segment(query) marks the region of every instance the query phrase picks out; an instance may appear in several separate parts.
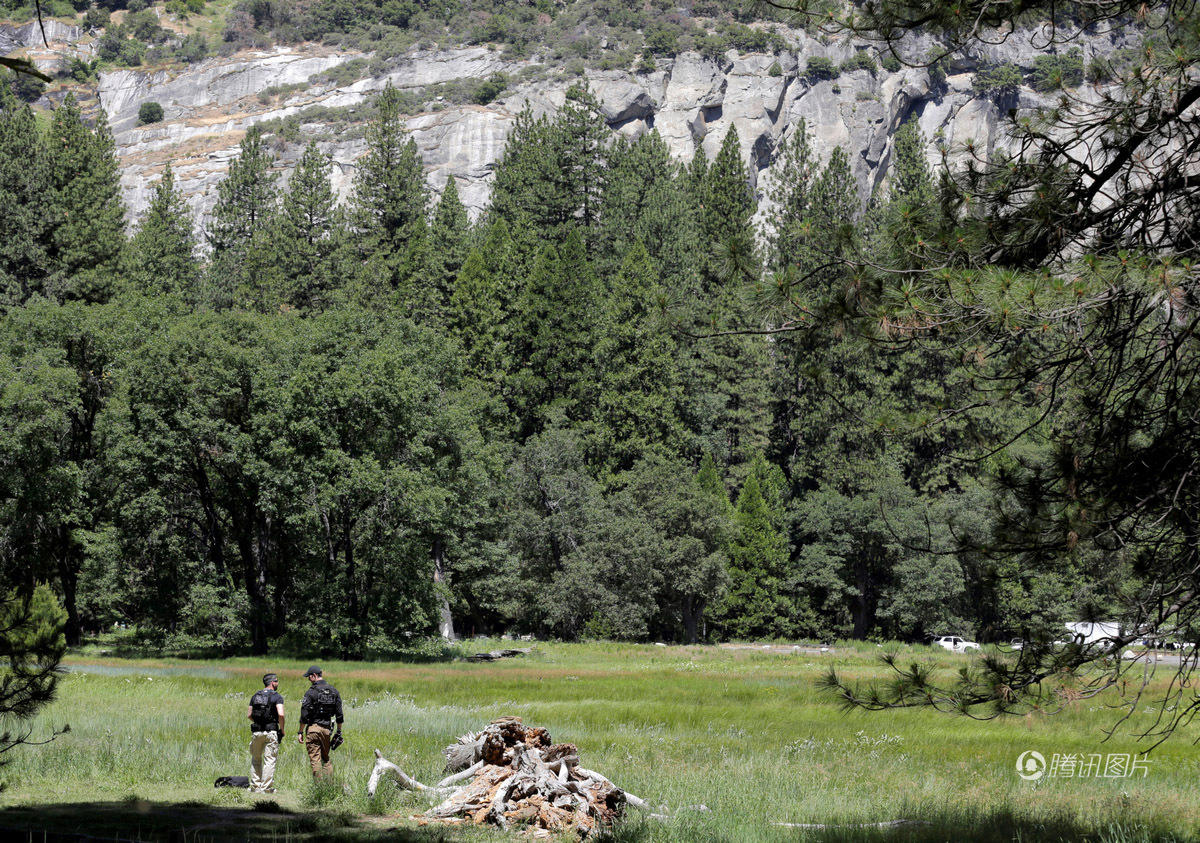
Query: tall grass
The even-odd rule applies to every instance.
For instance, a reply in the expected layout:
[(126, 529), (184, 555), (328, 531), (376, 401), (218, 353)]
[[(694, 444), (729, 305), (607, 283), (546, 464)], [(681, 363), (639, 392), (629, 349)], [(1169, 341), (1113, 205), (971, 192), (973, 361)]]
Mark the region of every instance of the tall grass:
[[(385, 788), (371, 801), (364, 793), (375, 747), (422, 782), (440, 778), (442, 745), (502, 714), (516, 714), (548, 728), (555, 740), (578, 744), (583, 763), (674, 816), (666, 823), (634, 817), (617, 831), (616, 839), (632, 841), (933, 840), (1195, 840), (1200, 814), (1195, 728), (1156, 750), (1145, 778), (1047, 778), (1029, 783), (1016, 776), (1015, 758), (1028, 748), (1051, 754), (1136, 752), (1140, 747), (1128, 734), (1101, 743), (1116, 714), (1101, 700), (1081, 702), (1056, 715), (983, 722), (921, 710), (843, 713), (813, 682), (833, 662), (843, 674), (870, 677), (881, 672), (871, 647), (821, 654), (602, 644), (541, 646), (531, 656), (494, 663), (325, 663), (326, 674), (346, 700), (347, 743), (334, 754), (336, 785), (314, 789), (305, 754), (294, 738), (306, 661), (232, 659), (219, 662), (75, 658), (57, 702), (40, 716), (34, 736), (68, 722), (72, 731), (45, 746), (22, 748), (4, 770), (3, 806), (138, 801), (245, 808), (263, 800), (243, 792), (211, 787), (218, 775), (248, 774), (248, 700), (266, 669), (279, 672), (289, 719), (271, 805), (326, 824), (312, 834), (374, 835), (385, 827), (416, 828), (410, 817), (427, 807), (421, 797)], [(911, 657), (935, 659), (952, 670), (965, 659), (914, 647)], [(481, 836), (474, 832), (438, 829), (445, 839)], [(780, 822), (837, 826), (823, 829), (782, 827)], [(871, 825), (902, 818), (906, 824), (883, 829)]]

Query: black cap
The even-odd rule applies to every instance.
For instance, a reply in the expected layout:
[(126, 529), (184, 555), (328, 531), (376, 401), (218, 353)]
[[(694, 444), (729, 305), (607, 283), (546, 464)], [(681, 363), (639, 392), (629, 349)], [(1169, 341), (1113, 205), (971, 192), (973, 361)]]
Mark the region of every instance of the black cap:
[(309, 667), (304, 676), (318, 675), (322, 675), (322, 669), (318, 666), (314, 665)]
[(272, 682), (277, 681), (277, 675), (273, 673), (266, 673), (262, 679), (264, 686), (268, 685)]

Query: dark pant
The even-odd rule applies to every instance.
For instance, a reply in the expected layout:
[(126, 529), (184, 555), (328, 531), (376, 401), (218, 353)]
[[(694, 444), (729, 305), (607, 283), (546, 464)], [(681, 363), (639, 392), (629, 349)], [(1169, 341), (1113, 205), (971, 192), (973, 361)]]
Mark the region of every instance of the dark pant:
[(307, 725), (305, 736), (305, 744), (314, 778), (320, 778), (331, 775), (333, 770), (330, 758), (330, 739), (331, 733), (329, 729), (316, 725)]

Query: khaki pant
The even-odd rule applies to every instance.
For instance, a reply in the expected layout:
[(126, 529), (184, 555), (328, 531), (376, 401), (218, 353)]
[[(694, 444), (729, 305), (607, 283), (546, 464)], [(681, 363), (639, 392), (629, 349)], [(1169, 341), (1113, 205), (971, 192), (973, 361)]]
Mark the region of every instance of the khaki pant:
[(333, 770), (330, 758), (330, 744), (331, 730), (317, 725), (307, 725), (305, 736), (305, 744), (314, 778), (320, 778), (331, 775)]
[(273, 780), (278, 753), (279, 737), (275, 731), (268, 732), (253, 732), (250, 744), (251, 760), (250, 788), (252, 792), (268, 792), (274, 789)]

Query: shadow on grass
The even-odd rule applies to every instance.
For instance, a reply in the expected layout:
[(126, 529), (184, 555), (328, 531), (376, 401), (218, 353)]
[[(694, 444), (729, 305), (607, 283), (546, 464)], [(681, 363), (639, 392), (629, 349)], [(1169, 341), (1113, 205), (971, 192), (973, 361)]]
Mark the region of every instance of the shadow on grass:
[(981, 843), (1085, 843), (1163, 843), (1196, 839), (1190, 835), (1182, 836), (1166, 829), (1153, 829), (1135, 824), (1117, 824), (1104, 827), (1085, 827), (1071, 820), (1038, 820), (1015, 816), (1007, 812), (954, 820), (937, 817), (890, 827), (829, 829), (809, 831), (803, 839), (825, 843), (937, 843), (944, 841), (974, 841)]
[[(40, 805), (0, 809), (0, 840), (51, 843), (94, 843), (101, 841), (162, 841), (184, 843), (219, 841), (337, 841), (356, 843), (387, 840), (393, 843), (441, 843), (481, 839), (479, 835), (444, 826), (421, 828), (410, 827), (405, 820), (365, 817), (334, 811), (290, 811), (269, 800), (248, 808), (214, 806), (196, 802), (157, 803), (131, 799), (124, 801)], [(854, 843), (938, 843), (946, 841), (1049, 843), (1162, 843), (1197, 839), (1187, 832), (1127, 824), (1087, 829), (1072, 821), (1021, 818), (1007, 812), (973, 815), (951, 810), (944, 814), (889, 827), (790, 828), (766, 825), (747, 835), (755, 840)], [(710, 814), (664, 823), (639, 817), (621, 825), (602, 838), (606, 843), (657, 843), (661, 841), (691, 841), (707, 843), (740, 839)]]
[[(1192, 829), (1152, 827), (1137, 823), (1118, 823), (1102, 826), (1082, 826), (1075, 819), (1022, 817), (1006, 811), (974, 814), (950, 808), (924, 818), (877, 825), (843, 825), (791, 827), (766, 823), (749, 836), (758, 841), (804, 841), (810, 843), (984, 843), (1181, 843), (1199, 839)], [(605, 843), (658, 843), (662, 841), (693, 841), (706, 843), (738, 839), (713, 816), (694, 815), (663, 824), (640, 818), (619, 826), (604, 838)]]
[(401, 843), (447, 843), (455, 839), (446, 828), (396, 828), (396, 822), (331, 811), (290, 811), (271, 801), (258, 802), (254, 807), (224, 807), (195, 802), (165, 803), (130, 799), (125, 801), (51, 804), (0, 809), (0, 840), (45, 843), (90, 843), (94, 841), (166, 841), (170, 843), (221, 841), (341, 841), (352, 842), (385, 840)]

